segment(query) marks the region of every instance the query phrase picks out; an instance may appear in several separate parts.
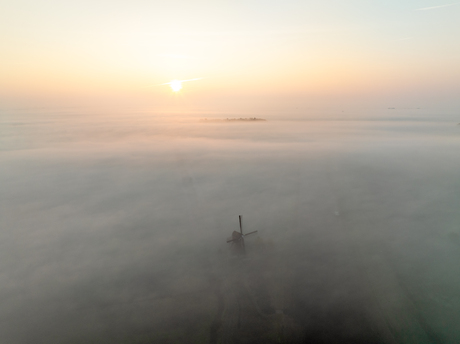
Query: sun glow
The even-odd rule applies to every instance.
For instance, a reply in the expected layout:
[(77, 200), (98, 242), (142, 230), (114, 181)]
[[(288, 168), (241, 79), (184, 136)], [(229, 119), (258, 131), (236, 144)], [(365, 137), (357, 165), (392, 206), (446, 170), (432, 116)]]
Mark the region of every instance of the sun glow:
[(173, 92), (178, 92), (183, 88), (182, 83), (192, 81), (200, 80), (203, 78), (195, 78), (193, 79), (177, 80), (175, 79), (169, 82), (161, 84), (153, 85), (156, 86), (169, 85)]
[(169, 84), (171, 88), (174, 92), (177, 92), (181, 90), (182, 88), (182, 82), (178, 80), (172, 80)]

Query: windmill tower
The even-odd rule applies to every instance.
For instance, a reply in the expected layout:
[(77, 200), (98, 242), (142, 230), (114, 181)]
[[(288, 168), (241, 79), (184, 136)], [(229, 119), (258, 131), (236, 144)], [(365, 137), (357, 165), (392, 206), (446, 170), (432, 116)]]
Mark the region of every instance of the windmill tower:
[(236, 253), (241, 254), (245, 254), (245, 249), (244, 238), (247, 236), (255, 233), (258, 232), (257, 230), (246, 234), (243, 233), (242, 226), (242, 215), (239, 215), (239, 220), (240, 232), (234, 231), (233, 232), (231, 237), (227, 239), (227, 243), (232, 243), (231, 247), (234, 251)]

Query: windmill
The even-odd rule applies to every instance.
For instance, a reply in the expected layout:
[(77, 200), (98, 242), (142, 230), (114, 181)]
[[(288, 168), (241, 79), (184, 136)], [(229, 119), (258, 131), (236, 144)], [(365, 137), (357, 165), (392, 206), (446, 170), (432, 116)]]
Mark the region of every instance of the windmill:
[(245, 237), (254, 233), (258, 232), (257, 230), (246, 234), (243, 234), (242, 225), (242, 215), (239, 215), (239, 220), (240, 232), (234, 231), (233, 232), (231, 237), (227, 239), (227, 243), (232, 243), (232, 245), (230, 246), (234, 248), (236, 252), (240, 253), (245, 254), (244, 236)]

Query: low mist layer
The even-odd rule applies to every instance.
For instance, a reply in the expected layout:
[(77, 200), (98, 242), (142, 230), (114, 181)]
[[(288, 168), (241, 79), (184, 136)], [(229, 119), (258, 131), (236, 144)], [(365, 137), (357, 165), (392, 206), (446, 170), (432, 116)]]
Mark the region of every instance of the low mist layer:
[[(239, 329), (227, 335), (225, 320), (232, 308), (228, 291), (241, 272), (254, 276), (248, 282), (258, 294), (268, 294), (267, 310), (284, 314), (285, 342), (358, 342), (451, 343), (460, 341), (460, 266), (460, 213), (457, 208), (460, 201), (460, 130), (454, 121), (379, 120), (369, 121), (278, 121), (273, 118), (261, 123), (202, 123), (199, 119), (132, 113), (99, 116), (75, 111), (64, 113), (41, 111), (3, 114), (0, 181), (2, 188), (0, 233), (1, 343), (109, 343), (254, 342), (254, 338), (276, 343), (271, 333), (280, 333), (263, 317), (239, 315)], [(257, 236), (247, 238), (247, 258), (234, 257), (226, 240), (238, 226), (238, 215), (242, 215), (245, 232), (258, 230)], [(252, 256), (262, 244), (264, 254)]]

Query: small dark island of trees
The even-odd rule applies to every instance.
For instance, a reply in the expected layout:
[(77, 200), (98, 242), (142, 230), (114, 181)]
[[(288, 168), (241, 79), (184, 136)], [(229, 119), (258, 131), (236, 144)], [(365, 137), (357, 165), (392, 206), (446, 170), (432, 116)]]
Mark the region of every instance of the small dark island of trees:
[(262, 121), (266, 121), (266, 119), (258, 118), (254, 117), (250, 117), (248, 118), (235, 118), (217, 119), (209, 119), (205, 118), (200, 120), (202, 122), (251, 122)]

